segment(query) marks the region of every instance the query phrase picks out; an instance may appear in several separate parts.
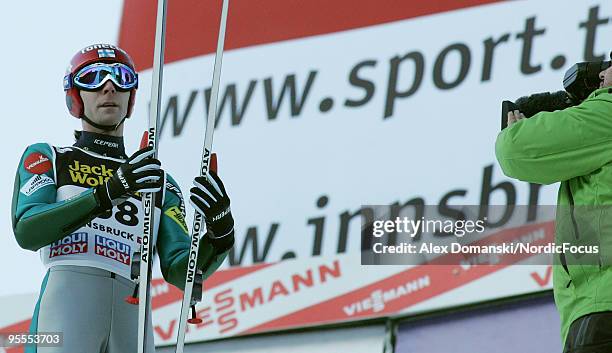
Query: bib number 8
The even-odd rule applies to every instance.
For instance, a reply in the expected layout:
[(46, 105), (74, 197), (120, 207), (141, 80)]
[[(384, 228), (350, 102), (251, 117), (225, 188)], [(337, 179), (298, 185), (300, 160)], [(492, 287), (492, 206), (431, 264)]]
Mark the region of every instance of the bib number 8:
[[(115, 214), (115, 218), (118, 223), (128, 226), (136, 226), (139, 221), (137, 216), (138, 214), (138, 210), (137, 206), (133, 203), (129, 201), (125, 201), (117, 206), (118, 210)], [(112, 210), (108, 210), (108, 211), (97, 217), (105, 219), (109, 219), (112, 215)]]
[(138, 218), (137, 216), (138, 212), (138, 208), (131, 202), (127, 201), (117, 206), (119, 210), (115, 215), (115, 219), (120, 223), (129, 226), (134, 226), (138, 224)]

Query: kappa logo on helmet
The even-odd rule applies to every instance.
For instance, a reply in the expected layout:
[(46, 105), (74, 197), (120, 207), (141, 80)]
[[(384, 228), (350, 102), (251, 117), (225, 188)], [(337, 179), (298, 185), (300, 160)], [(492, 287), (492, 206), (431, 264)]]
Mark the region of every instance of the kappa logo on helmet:
[(43, 174), (47, 172), (51, 169), (52, 165), (49, 158), (45, 155), (41, 153), (37, 152), (33, 152), (26, 157), (24, 161), (24, 168), (29, 172), (35, 174)]

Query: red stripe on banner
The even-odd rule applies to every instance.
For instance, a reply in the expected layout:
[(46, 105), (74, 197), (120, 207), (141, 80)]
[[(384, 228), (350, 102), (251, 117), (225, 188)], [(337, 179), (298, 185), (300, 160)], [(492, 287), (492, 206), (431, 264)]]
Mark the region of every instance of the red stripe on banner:
[[(22, 333), (29, 332), (29, 327), (32, 319), (26, 319), (28, 320), (21, 321), (6, 327), (0, 329), (0, 333)], [(22, 345), (17, 347), (9, 347), (5, 348), (6, 353), (24, 353), (24, 346)]]
[[(479, 266), (461, 276), (452, 274), (460, 266), (446, 265), (438, 265), (434, 266), (418, 266), (362, 288), (327, 301), (320, 303), (254, 327), (243, 332), (240, 334), (251, 334), (266, 331), (284, 329), (299, 326), (321, 325), (327, 323), (358, 319), (368, 317), (383, 316), (393, 311), (397, 311), (427, 300), (473, 281), (498, 270), (506, 266)], [(371, 300), (371, 293), (378, 290), (383, 292), (388, 291), (408, 282), (415, 281), (426, 276), (432, 285), (426, 289), (415, 291), (404, 297), (406, 300), (398, 300), (386, 305), (382, 311), (374, 312), (372, 308), (357, 313), (357, 306), (364, 307), (364, 301)], [(345, 308), (348, 311), (354, 310), (355, 314), (349, 315), (344, 312)]]
[(29, 319), (18, 322), (6, 327), (0, 328), (0, 333), (16, 332), (20, 332), (29, 331), (29, 326), (31, 321), (31, 317)]
[(7, 353), (24, 353), (25, 351), (23, 344), (22, 346), (9, 348), (5, 348), (6, 352)]
[[(319, 35), (386, 23), (492, 3), (506, 0), (447, 0), (425, 1), (387, 0), (260, 0), (237, 0), (231, 2), (228, 17), (225, 46), (227, 50)], [(183, 0), (168, 2), (165, 62), (167, 63), (215, 52), (222, 0)], [(139, 70), (152, 68), (156, 11), (156, 2), (145, 0), (125, 0), (119, 34), (119, 45), (129, 52)]]
[[(152, 308), (153, 310), (178, 302), (182, 301), (183, 292), (174, 286), (161, 279), (154, 279), (151, 281), (152, 303)], [(213, 288), (273, 265), (275, 263), (267, 263), (244, 267), (231, 268), (229, 269), (215, 272), (204, 284), (204, 291), (209, 290)]]
[[(382, 316), (398, 312), (416, 304), (423, 302), (444, 293), (460, 287), (511, 265), (533, 255), (525, 254), (503, 256), (502, 265), (478, 265), (465, 269), (458, 265), (444, 265), (432, 264), (413, 267), (405, 271), (358, 289), (323, 302), (264, 323), (244, 331), (239, 334), (250, 334), (266, 331), (284, 329), (300, 326), (307, 326)], [(544, 223), (529, 225), (505, 230), (473, 243), (473, 245), (501, 244), (526, 233), (538, 230), (544, 230), (546, 235), (545, 239), (534, 241), (532, 245), (544, 245), (554, 240), (554, 221)], [(448, 258), (440, 259), (437, 263), (449, 263)], [(391, 300), (382, 300), (386, 294)]]
[(168, 283), (163, 279), (152, 279), (150, 288), (152, 311), (160, 308), (182, 300), (183, 292), (174, 286)]
[(226, 270), (216, 272), (205, 282), (204, 286), (206, 289), (210, 289), (219, 285), (235, 280), (239, 278), (268, 267), (272, 265), (279, 264), (277, 263), (266, 263), (264, 264), (259, 264), (250, 266), (230, 268)]

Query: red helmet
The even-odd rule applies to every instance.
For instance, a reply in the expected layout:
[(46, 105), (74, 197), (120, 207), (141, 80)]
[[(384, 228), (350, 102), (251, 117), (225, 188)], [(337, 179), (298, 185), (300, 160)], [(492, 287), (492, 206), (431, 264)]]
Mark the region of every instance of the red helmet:
[[(64, 89), (66, 93), (66, 104), (70, 113), (77, 118), (83, 118), (84, 114), (84, 105), (79, 93), (79, 88), (74, 86), (73, 79), (79, 70), (88, 65), (96, 62), (115, 63), (120, 63), (126, 65), (136, 73), (134, 64), (128, 54), (122, 49), (114, 45), (108, 44), (95, 44), (82, 49), (74, 55), (66, 72), (64, 79)], [(132, 113), (137, 85), (130, 91), (130, 97), (128, 103), (128, 108), (127, 113), (124, 119), (129, 117)]]

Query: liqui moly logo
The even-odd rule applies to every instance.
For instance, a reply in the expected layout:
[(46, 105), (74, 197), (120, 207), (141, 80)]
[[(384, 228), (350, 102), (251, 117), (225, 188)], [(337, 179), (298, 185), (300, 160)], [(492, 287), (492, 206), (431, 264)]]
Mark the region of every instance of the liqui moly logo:
[(121, 242), (98, 235), (95, 235), (95, 254), (106, 257), (122, 263), (126, 265), (130, 265), (131, 250), (130, 246)]
[(51, 244), (50, 245), (50, 253), (49, 258), (66, 255), (85, 253), (88, 251), (88, 234), (83, 232), (73, 233)]

